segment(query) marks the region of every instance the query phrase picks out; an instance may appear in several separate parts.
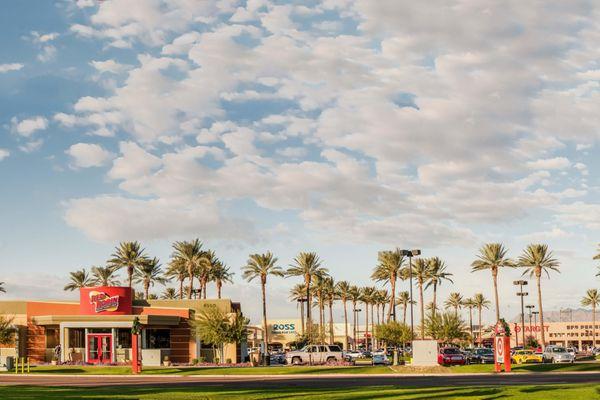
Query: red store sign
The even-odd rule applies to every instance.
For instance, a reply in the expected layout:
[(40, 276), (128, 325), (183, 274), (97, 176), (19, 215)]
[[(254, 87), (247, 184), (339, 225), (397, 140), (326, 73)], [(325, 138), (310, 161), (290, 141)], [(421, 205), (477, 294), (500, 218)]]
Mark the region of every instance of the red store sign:
[[(525, 331), (526, 333), (531, 332), (541, 332), (541, 328), (539, 325), (535, 326), (531, 326), (525, 325)], [(521, 327), (520, 325), (516, 325), (515, 327), (515, 331), (517, 332), (521, 332)], [(544, 329), (547, 333), (549, 329), (549, 326), (546, 325), (544, 328)]]
[(89, 315), (103, 314), (122, 315), (128, 315), (132, 314), (132, 289), (129, 287), (85, 287), (80, 289), (80, 314)]

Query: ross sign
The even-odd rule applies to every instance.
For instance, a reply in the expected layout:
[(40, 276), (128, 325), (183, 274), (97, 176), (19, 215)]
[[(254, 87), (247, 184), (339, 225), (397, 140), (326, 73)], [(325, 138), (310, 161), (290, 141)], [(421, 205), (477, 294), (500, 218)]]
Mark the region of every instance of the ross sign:
[(132, 314), (132, 289), (129, 287), (85, 287), (80, 289), (80, 314), (92, 315), (97, 314), (128, 315)]
[(295, 323), (276, 323), (271, 325), (271, 334), (295, 334), (296, 330)]

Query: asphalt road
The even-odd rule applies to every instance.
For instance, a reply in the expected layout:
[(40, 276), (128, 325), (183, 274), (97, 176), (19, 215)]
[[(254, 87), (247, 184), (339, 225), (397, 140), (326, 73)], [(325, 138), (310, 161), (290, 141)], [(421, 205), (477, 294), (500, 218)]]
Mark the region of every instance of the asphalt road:
[(73, 387), (116, 386), (132, 385), (139, 386), (211, 386), (252, 389), (264, 389), (286, 387), (319, 388), (328, 388), (366, 386), (385, 386), (389, 385), (411, 387), (466, 386), (527, 385), (580, 383), (600, 383), (600, 373), (547, 373), (520, 373), (495, 375), (491, 374), (475, 374), (465, 375), (461, 374), (426, 376), (421, 375), (399, 376), (380, 375), (374, 376), (365, 375), (323, 376), (183, 376), (151, 375), (141, 376), (81, 376), (55, 374), (51, 375), (0, 375), (0, 385), (75, 386)]

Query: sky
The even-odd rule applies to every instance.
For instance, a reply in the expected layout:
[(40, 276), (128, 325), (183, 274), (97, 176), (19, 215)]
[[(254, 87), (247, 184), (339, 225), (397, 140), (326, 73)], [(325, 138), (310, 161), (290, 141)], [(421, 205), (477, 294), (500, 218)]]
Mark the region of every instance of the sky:
[[(529, 243), (547, 243), (560, 263), (561, 272), (542, 279), (545, 309), (577, 307), (586, 289), (598, 287), (597, 264), (592, 258), (600, 241), (600, 48), (600, 4), (594, 1), (530, 2), (351, 0), (298, 1), (240, 0), (201, 1), (181, 0), (108, 0), (46, 1), (5, 3), (0, 18), (0, 281), (6, 281), (4, 299), (74, 299), (77, 295), (62, 291), (70, 271), (104, 264), (119, 241), (136, 240), (167, 265), (173, 241), (198, 238), (235, 272), (234, 283), (223, 289), (256, 323), (260, 315), (258, 283), (243, 283), (240, 271), (250, 253), (272, 251), (286, 268), (300, 251), (316, 251), (334, 278), (368, 286), (378, 251), (396, 248), (421, 248), (424, 257), (437, 256), (445, 261), (455, 283), (442, 285), (440, 299), (457, 290), (466, 297), (480, 291), (492, 300), (491, 277), (487, 272), (471, 273), (470, 266), (483, 242), (502, 242), (516, 258)], [(297, 317), (296, 305), (288, 301), (288, 291), (298, 279), (271, 278), (268, 285), (269, 315), (275, 318)], [(522, 271), (502, 271), (499, 280), (502, 313), (511, 318), (519, 309), (512, 282)], [(528, 302), (538, 301), (531, 286)], [(483, 317), (492, 319), (493, 307)]]

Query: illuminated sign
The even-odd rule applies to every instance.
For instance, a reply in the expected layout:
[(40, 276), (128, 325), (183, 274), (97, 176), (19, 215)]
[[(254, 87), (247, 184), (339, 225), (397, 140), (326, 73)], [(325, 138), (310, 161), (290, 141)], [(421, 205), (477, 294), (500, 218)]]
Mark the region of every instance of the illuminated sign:
[(111, 296), (104, 292), (94, 291), (89, 291), (89, 298), (90, 304), (94, 305), (94, 311), (97, 313), (107, 311), (112, 312), (117, 310), (119, 306), (119, 295)]
[(295, 323), (283, 323), (279, 324), (273, 324), (271, 327), (271, 333), (274, 334), (295, 334), (296, 330)]

